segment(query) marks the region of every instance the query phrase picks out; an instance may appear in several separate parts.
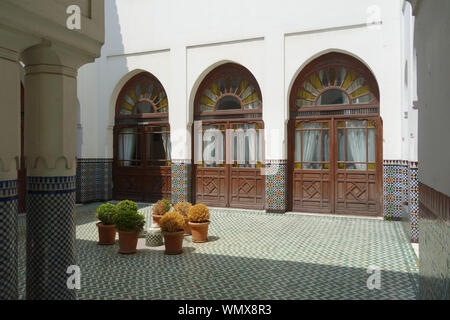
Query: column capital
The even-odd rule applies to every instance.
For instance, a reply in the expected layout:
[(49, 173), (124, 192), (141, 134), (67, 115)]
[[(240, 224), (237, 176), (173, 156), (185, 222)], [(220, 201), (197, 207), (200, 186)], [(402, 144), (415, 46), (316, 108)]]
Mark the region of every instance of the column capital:
[(85, 54), (73, 48), (68, 47), (63, 44), (51, 42), (44, 40), (39, 44), (28, 48), (23, 51), (20, 58), (25, 65), (26, 72), (27, 71), (36, 73), (37, 72), (64, 74), (75, 77), (77, 76), (77, 70), (83, 65), (94, 61), (93, 57)]
[(25, 155), (29, 176), (68, 176), (75, 175), (77, 148), (77, 68), (86, 61), (86, 57), (76, 52), (71, 52), (67, 48), (44, 41), (40, 44), (27, 49), (22, 54), (22, 60), (25, 65), (25, 103), (26, 107), (25, 118)]

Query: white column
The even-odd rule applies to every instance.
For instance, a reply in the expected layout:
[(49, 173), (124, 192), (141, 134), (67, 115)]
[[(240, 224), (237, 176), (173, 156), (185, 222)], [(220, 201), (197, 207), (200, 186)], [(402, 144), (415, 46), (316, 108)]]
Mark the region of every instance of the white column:
[(75, 299), (75, 290), (67, 288), (68, 266), (76, 265), (75, 242), (75, 185), (77, 142), (77, 70), (80, 63), (75, 59), (69, 59), (70, 53), (61, 49), (57, 49), (49, 44), (43, 44), (26, 49), (22, 55), (25, 65), (25, 103), (26, 107), (25, 120), (25, 154), (28, 172), (27, 219), (27, 245), (26, 290), (27, 299)]
[(0, 280), (1, 284), (0, 289), (0, 300), (15, 300), (19, 298), (18, 291), (18, 249), (17, 234), (18, 230), (17, 217), (18, 194), (17, 191), (17, 171), (19, 167), (20, 147), (20, 78), (18, 58), (18, 52), (0, 47), (0, 137), (1, 141), (0, 154)]

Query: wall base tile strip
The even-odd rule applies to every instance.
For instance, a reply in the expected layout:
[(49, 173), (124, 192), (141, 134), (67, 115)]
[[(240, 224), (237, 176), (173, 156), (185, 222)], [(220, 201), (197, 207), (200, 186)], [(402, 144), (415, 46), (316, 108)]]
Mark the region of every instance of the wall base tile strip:
[(419, 233), (418, 186), (418, 163), (401, 160), (384, 160), (383, 165), (383, 204), (384, 208), (383, 213), (385, 217), (389, 216), (394, 220), (402, 220), (405, 232), (412, 242), (419, 242)]
[(98, 201), (108, 201), (112, 199), (112, 190), (113, 184), (112, 173), (113, 159), (78, 159), (77, 164), (76, 186), (77, 184), (76, 201), (78, 203), (86, 203)]
[(69, 275), (67, 271), (69, 266), (76, 265), (75, 244), (75, 199), (76, 179), (75, 175), (66, 177), (28, 177), (27, 214), (27, 240), (26, 249), (27, 253), (26, 266), (26, 299), (31, 300), (71, 300), (76, 299), (76, 292), (67, 287), (67, 282)]
[(11, 180), (9, 181), (0, 181), (0, 284), (0, 300), (16, 300), (19, 298), (18, 287), (18, 201), (17, 180)]
[(287, 160), (267, 160), (266, 163), (265, 174), (266, 172), (265, 180), (265, 184), (266, 200), (265, 207), (267, 212), (279, 213), (283, 213), (287, 211)]
[(190, 160), (172, 160), (171, 171), (171, 184), (172, 182), (171, 191), (171, 195), (172, 197), (171, 202), (174, 204), (181, 202), (192, 202), (192, 166)]

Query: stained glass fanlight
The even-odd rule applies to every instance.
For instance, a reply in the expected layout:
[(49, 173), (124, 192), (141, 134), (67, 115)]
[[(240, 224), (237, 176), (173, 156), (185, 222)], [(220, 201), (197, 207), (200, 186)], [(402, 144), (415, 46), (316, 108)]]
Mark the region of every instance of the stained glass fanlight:
[(147, 73), (143, 73), (129, 81), (123, 89), (119, 98), (118, 105), (120, 115), (130, 115), (156, 113), (168, 113), (168, 99), (165, 91), (159, 81), (151, 75)]
[(299, 88), (295, 98), (296, 107), (308, 107), (334, 105), (363, 104), (370, 104), (375, 102), (375, 98), (373, 94), (366, 78), (357, 71), (343, 66), (333, 66), (324, 68), (309, 74), (305, 79), (303, 83)]
[(258, 86), (252, 76), (245, 70), (236, 70), (236, 66), (232, 65), (228, 73), (225, 65), (221, 67), (220, 72), (209, 78), (206, 84), (203, 88), (198, 103), (198, 112), (210, 112), (224, 110), (251, 110), (260, 109), (262, 105)]

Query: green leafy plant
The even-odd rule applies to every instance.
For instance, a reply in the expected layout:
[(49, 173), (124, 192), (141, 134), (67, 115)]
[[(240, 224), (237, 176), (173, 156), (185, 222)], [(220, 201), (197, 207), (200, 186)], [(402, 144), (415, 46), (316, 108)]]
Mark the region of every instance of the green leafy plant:
[(145, 217), (136, 210), (131, 209), (127, 208), (121, 210), (115, 215), (114, 220), (117, 229), (121, 231), (125, 231), (139, 233), (143, 230), (145, 223)]
[(166, 199), (164, 199), (160, 200), (166, 204), (167, 212), (170, 211), (171, 207), (171, 203), (170, 201)]
[(128, 200), (124, 200), (120, 202), (117, 205), (118, 210), (120, 211), (124, 210), (128, 210), (128, 209), (137, 211), (138, 210), (138, 206), (135, 202)]
[(392, 219), (392, 215), (391, 214), (387, 214), (385, 217), (386, 222), (387, 221), (391, 221)]
[(174, 211), (176, 211), (180, 213), (183, 217), (187, 217), (188, 213), (192, 206), (192, 204), (188, 202), (182, 202), (174, 205)]
[(114, 223), (114, 218), (115, 216), (118, 212), (118, 208), (114, 205), (110, 203), (106, 203), (99, 206), (96, 211), (96, 216), (103, 224), (104, 225), (113, 225)]
[(188, 219), (192, 222), (200, 223), (203, 222), (208, 222), (210, 218), (210, 215), (209, 210), (207, 206), (203, 204), (196, 204), (190, 208), (188, 215)]
[(184, 218), (180, 213), (176, 211), (171, 211), (173, 212), (166, 213), (161, 219), (159, 223), (162, 231), (167, 232), (176, 232), (183, 231), (185, 223)]
[(157, 201), (157, 202), (153, 207), (153, 214), (155, 215), (159, 215), (161, 216), (165, 214), (170, 211), (171, 206), (170, 201), (166, 199), (164, 199)]

